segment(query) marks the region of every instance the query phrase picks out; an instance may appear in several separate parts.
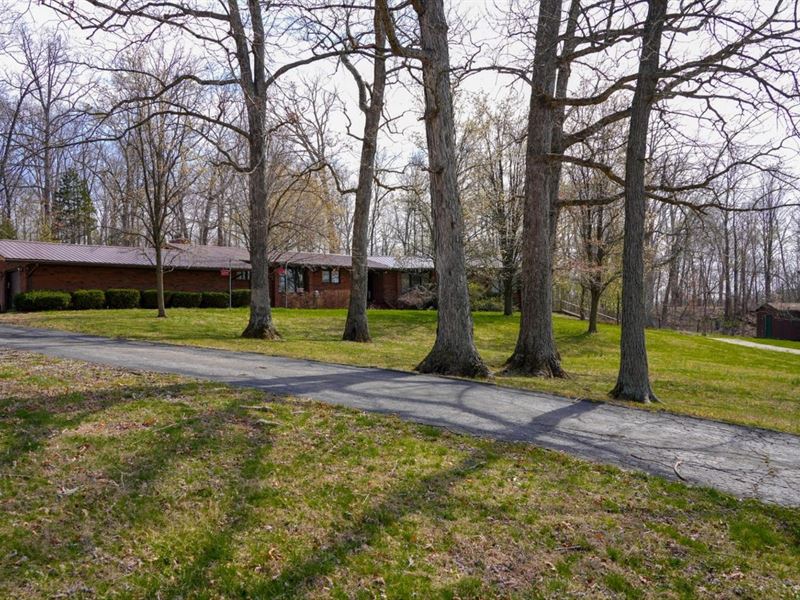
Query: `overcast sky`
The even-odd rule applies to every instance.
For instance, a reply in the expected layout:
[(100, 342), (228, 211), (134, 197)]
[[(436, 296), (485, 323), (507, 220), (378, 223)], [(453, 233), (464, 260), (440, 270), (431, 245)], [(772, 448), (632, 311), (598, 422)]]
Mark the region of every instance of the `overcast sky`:
[[(398, 132), (391, 135), (384, 133), (381, 145), (383, 154), (398, 157), (398, 165), (405, 163), (424, 133), (421, 124), (421, 93), (418, 86), (405, 77), (404, 85), (392, 86), (387, 93), (387, 111), (394, 116), (403, 115), (394, 125)], [(24, 15), (24, 19), (30, 28), (40, 31), (61, 31), (66, 33), (75, 49), (92, 63), (107, 64), (114, 58), (114, 49), (120, 45), (120, 38), (100, 35), (87, 39), (86, 33), (63, 21), (50, 9), (21, 0), (14, 0), (13, 6)], [(451, 11), (466, 22), (471, 43), (483, 45), (480, 61), (485, 62), (506, 40), (498, 34), (496, 21), (502, 15), (505, 1), (462, 0), (451, 3)], [(299, 70), (289, 75), (290, 79), (319, 77), (326, 89), (337, 90), (341, 96), (343, 109), (348, 115), (338, 114), (333, 121), (335, 132), (345, 140), (346, 124), (350, 122), (355, 133), (360, 133), (363, 120), (357, 106), (356, 89), (350, 74), (332, 60)], [(472, 94), (486, 93), (491, 98), (501, 99), (514, 91), (522, 104), (527, 104), (528, 95), (525, 86), (508, 77), (484, 72), (466, 78), (460, 87), (460, 100), (463, 106)], [(776, 114), (764, 113), (759, 121), (754, 123), (749, 134), (753, 143), (764, 143), (781, 137), (783, 130)], [(639, 41), (631, 45), (621, 46), (605, 59), (610, 70), (633, 69)], [(710, 41), (684, 36), (672, 43), (671, 52), (687, 56), (706, 49)], [(688, 138), (711, 139), (708, 131), (693, 119), (676, 117), (675, 123)], [(571, 81), (572, 93), (576, 93), (581, 86), (593, 85), (594, 72), (576, 65)], [(454, 66), (461, 65), (468, 50), (458, 43), (453, 43), (451, 61)], [(752, 115), (741, 115), (732, 107), (722, 105), (722, 119), (749, 119)], [(349, 156), (340, 156), (355, 169), (358, 149), (354, 140), (350, 140), (352, 151)], [(167, 29), (169, 43), (191, 44), (174, 35), (174, 31)], [(276, 57), (276, 63), (293, 58), (288, 54)], [(458, 27), (453, 27), (454, 38), (463, 39)], [(796, 139), (786, 156), (794, 158)], [(209, 59), (219, 72), (219, 57)], [(369, 65), (364, 63), (361, 69), (369, 79)]]

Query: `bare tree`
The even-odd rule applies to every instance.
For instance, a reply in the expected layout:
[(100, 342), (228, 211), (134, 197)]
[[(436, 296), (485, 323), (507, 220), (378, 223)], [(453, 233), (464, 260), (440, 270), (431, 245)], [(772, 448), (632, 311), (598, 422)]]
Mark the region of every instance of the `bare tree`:
[[(296, 12), (304, 10), (302, 5), (273, 5), (251, 0), (242, 3), (230, 0), (216, 8), (185, 4), (173, 5), (166, 12), (161, 5), (142, 0), (117, 4), (94, 0), (76, 3), (71, 0), (48, 0), (44, 3), (85, 29), (111, 31), (119, 33), (138, 31), (143, 33), (128, 35), (130, 43), (147, 44), (157, 31), (167, 29), (190, 40), (218, 61), (216, 72), (186, 72), (163, 84), (161, 90), (151, 96), (152, 101), (173, 87), (193, 84), (221, 88), (238, 86), (244, 106), (244, 123), (218, 111), (192, 111), (178, 104), (169, 109), (238, 134), (247, 146), (246, 165), (238, 164), (231, 156), (231, 162), (248, 175), (249, 216), (248, 240), (251, 264), (251, 296), (249, 322), (241, 336), (267, 339), (279, 337), (272, 319), (269, 292), (269, 210), (270, 182), (265, 171), (268, 161), (268, 141), (272, 112), (270, 108), (270, 92), (280, 78), (293, 69), (342, 54), (341, 38), (332, 38), (313, 46), (306, 55), (277, 65), (270, 51), (284, 56), (283, 48), (293, 40)], [(229, 149), (221, 149), (229, 156)]]
[(374, 14), (374, 52), (372, 85), (368, 86), (358, 70), (347, 57), (343, 57), (343, 63), (352, 75), (358, 88), (359, 100), (359, 108), (363, 112), (365, 121), (361, 141), (361, 151), (357, 190), (356, 188), (351, 252), (352, 262), (350, 296), (343, 337), (346, 341), (369, 342), (370, 336), (367, 315), (368, 287), (368, 274), (367, 261), (370, 238), (370, 208), (373, 191), (373, 180), (375, 176), (375, 164), (378, 137), (383, 109), (387, 70), (385, 45), (386, 37), (378, 10)]
[(623, 247), (623, 272), (620, 369), (616, 385), (610, 394), (616, 398), (645, 402), (657, 400), (650, 386), (645, 338), (646, 314), (644, 280), (644, 258), (643, 253), (646, 203), (645, 186), (645, 165), (649, 119), (657, 88), (662, 34), (666, 20), (667, 0), (648, 0), (648, 12), (645, 20), (639, 69), (635, 90), (631, 106), (631, 116), (626, 153), (625, 198), (625, 229)]
[[(147, 244), (154, 249), (158, 306), (158, 317), (166, 317), (164, 293), (164, 271), (163, 248), (167, 245), (170, 219), (174, 217), (176, 208), (187, 193), (191, 182), (189, 164), (191, 143), (196, 136), (192, 135), (192, 125), (186, 116), (172, 113), (168, 108), (177, 104), (193, 110), (199, 101), (197, 96), (188, 97), (186, 88), (174, 88), (159, 97), (158, 101), (145, 101), (139, 104), (126, 104), (128, 143), (142, 175), (142, 191), (136, 213), (141, 222)], [(126, 97), (150, 98), (160, 87), (160, 81), (170, 80), (177, 74), (191, 69), (187, 61), (179, 52), (169, 53), (162, 47), (124, 61), (120, 65), (121, 75), (116, 78), (118, 88), (124, 91)]]
[(59, 34), (51, 32), (46, 41), (33, 35), (31, 31), (23, 27), (19, 31), (19, 61), (29, 79), (25, 89), (31, 102), (29, 109), (28, 122), (23, 140), (26, 157), (34, 166), (35, 182), (39, 194), (40, 216), (39, 232), (43, 237), (50, 237), (52, 206), (59, 174), (65, 167), (65, 153), (63, 145), (72, 133), (71, 127), (82, 115), (76, 106), (83, 86), (77, 65), (68, 54), (65, 39)]
[(555, 344), (551, 321), (552, 290), (551, 199), (554, 195), (550, 187), (559, 184), (552, 179), (551, 165), (547, 156), (551, 153), (556, 116), (552, 102), (558, 66), (558, 43), (561, 18), (561, 0), (541, 0), (536, 35), (536, 46), (530, 79), (531, 90), (527, 137), (525, 191), (525, 206), (523, 222), (521, 316), (520, 331), (514, 352), (507, 362), (506, 372), (542, 376), (561, 377), (565, 376)]
[(467, 376), (486, 376), (489, 372), (474, 345), (472, 320), (468, 293), (464, 244), (464, 223), (456, 173), (455, 126), (450, 78), (450, 65), (447, 20), (442, 0), (421, 0), (412, 4), (419, 27), (419, 47), (404, 46), (398, 36), (387, 0), (376, 0), (392, 51), (403, 57), (420, 60), (422, 68), (425, 108), (424, 118), (428, 153), (438, 293), (438, 319), (436, 339), (432, 350), (417, 367), (418, 371)]

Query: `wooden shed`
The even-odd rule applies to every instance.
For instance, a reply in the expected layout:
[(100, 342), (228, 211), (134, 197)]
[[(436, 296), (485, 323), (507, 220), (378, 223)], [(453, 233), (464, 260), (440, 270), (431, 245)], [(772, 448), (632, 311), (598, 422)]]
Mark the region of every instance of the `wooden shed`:
[(757, 322), (757, 337), (800, 341), (800, 303), (791, 303), (769, 302), (760, 306), (755, 310)]

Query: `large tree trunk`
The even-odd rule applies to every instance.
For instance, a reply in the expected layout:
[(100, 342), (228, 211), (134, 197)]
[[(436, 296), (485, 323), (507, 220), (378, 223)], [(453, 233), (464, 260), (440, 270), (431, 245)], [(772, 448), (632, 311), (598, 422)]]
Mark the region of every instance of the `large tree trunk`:
[(645, 325), (647, 317), (644, 279), (644, 254), (646, 201), (645, 190), (645, 165), (649, 118), (659, 76), (659, 54), (667, 4), (667, 0), (649, 0), (643, 35), (643, 42), (636, 88), (632, 101), (630, 127), (626, 153), (625, 202), (625, 227), (623, 247), (622, 312), (620, 369), (616, 385), (610, 393), (615, 398), (644, 402), (657, 400), (651, 389), (645, 340)]
[(164, 273), (163, 266), (162, 245), (160, 241), (161, 236), (157, 234), (156, 239), (155, 251), (156, 273), (157, 309), (158, 310), (157, 317), (160, 318), (166, 318), (164, 288)]
[[(552, 136), (550, 153), (554, 158), (550, 165), (551, 172), (550, 197), (550, 218), (551, 256), (555, 254), (557, 242), (557, 229), (560, 212), (559, 195), (562, 162), (556, 158), (562, 156), (565, 151), (563, 139), (564, 135), (564, 124), (566, 116), (566, 106), (562, 104), (553, 110), (552, 127), (553, 132)], [(572, 54), (576, 49), (578, 42), (576, 34), (577, 24), (581, 9), (581, 0), (571, 0), (567, 17), (567, 22), (563, 37), (564, 41), (561, 54), (561, 62), (557, 66), (557, 75), (555, 81), (555, 98), (566, 98), (571, 72), (571, 66)], [(562, 5), (559, 1), (559, 10)]]
[(504, 314), (506, 316), (511, 316), (513, 313), (513, 291), (514, 273), (513, 269), (504, 269), (503, 274), (503, 292)]
[[(368, 268), (367, 263), (369, 240), (370, 212), (377, 145), (377, 140), (383, 108), (386, 73), (386, 62), (384, 49), (385, 37), (380, 18), (376, 10), (374, 22), (375, 28), (375, 55), (373, 67), (373, 81), (371, 97), (368, 106), (362, 105), (365, 116), (358, 184), (356, 192), (353, 222), (351, 286), (347, 317), (342, 340), (361, 342), (370, 342), (370, 337), (367, 314), (368, 290)], [(361, 96), (367, 96), (363, 82), (357, 79), (357, 83), (361, 86)]]
[(448, 27), (442, 0), (426, 0), (419, 15), (421, 45), (427, 56), (422, 62), (425, 103), (425, 120), (430, 176), (430, 184), (438, 292), (438, 323), (435, 343), (429, 354), (417, 367), (418, 371), (464, 376), (487, 376), (489, 371), (475, 348), (473, 337), (473, 325), (468, 294), (464, 248), (464, 223), (456, 176), (455, 127), (449, 73)]
[(588, 329), (587, 333), (592, 334), (597, 334), (597, 324), (599, 307), (599, 303), (602, 291), (601, 287), (594, 283), (590, 287), (590, 305)]
[(552, 327), (552, 248), (551, 241), (552, 197), (553, 173), (548, 158), (552, 145), (554, 114), (552, 103), (557, 67), (557, 46), (561, 13), (561, 0), (543, 0), (540, 4), (532, 78), (532, 85), (527, 137), (524, 217), (523, 222), (521, 313), (520, 331), (515, 350), (507, 362), (506, 373), (555, 377), (565, 377), (556, 347)]
[(724, 289), (724, 316), (726, 329), (731, 328), (731, 321), (733, 317), (733, 306), (731, 294), (731, 283), (730, 254), (731, 250), (730, 246), (729, 213), (723, 210), (723, 232), (724, 238), (723, 242), (722, 265)]
[(249, 193), (250, 215), (249, 231), (250, 235), (249, 245), (251, 266), (251, 293), (249, 323), (241, 335), (246, 338), (273, 339), (280, 337), (273, 323), (269, 293), (269, 267), (268, 244), (269, 222), (268, 191), (266, 171), (266, 158), (264, 122), (264, 108), (263, 104), (248, 107), (249, 127), (249, 146), (251, 171), (249, 175)]

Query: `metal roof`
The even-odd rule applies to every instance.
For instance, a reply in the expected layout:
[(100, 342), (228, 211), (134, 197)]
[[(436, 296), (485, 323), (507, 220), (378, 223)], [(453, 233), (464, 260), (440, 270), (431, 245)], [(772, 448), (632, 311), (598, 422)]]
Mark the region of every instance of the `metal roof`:
[(800, 313), (800, 303), (771, 302), (768, 302), (758, 307), (755, 311), (761, 310), (768, 307), (781, 312), (793, 312)]
[[(12, 240), (0, 240), (0, 257), (7, 261), (115, 266), (150, 267), (155, 264), (155, 251), (151, 248), (112, 246), (98, 246)], [(239, 270), (250, 270), (249, 253), (246, 248), (194, 245), (172, 243), (162, 250), (162, 254), (165, 267), (191, 269), (221, 269), (230, 267)], [(301, 252), (281, 252), (270, 255), (270, 264), (298, 266), (348, 268), (352, 265), (350, 255)], [(433, 270), (433, 261), (423, 257), (383, 257), (368, 257), (368, 268), (378, 270)]]

